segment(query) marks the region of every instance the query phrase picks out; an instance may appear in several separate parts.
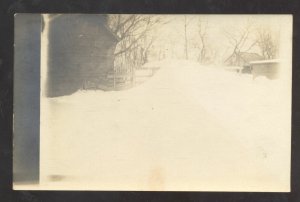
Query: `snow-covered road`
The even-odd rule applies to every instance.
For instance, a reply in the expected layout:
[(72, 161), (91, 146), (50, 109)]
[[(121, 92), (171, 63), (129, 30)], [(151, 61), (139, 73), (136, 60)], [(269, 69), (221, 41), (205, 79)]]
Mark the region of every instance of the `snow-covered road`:
[(95, 91), (81, 91), (69, 96), (48, 99), (42, 97), (41, 120), (41, 189), (78, 189), (101, 190), (191, 190), (254, 191), (260, 188), (266, 191), (284, 189), (288, 190), (289, 184), (286, 180), (289, 176), (290, 134), (290, 99), (287, 85), (277, 80), (272, 81), (262, 78), (253, 81), (250, 75), (239, 75), (216, 68), (202, 66), (196, 63), (184, 61), (161, 61), (152, 65), (158, 65), (162, 68), (147, 82), (128, 90), (111, 92)]

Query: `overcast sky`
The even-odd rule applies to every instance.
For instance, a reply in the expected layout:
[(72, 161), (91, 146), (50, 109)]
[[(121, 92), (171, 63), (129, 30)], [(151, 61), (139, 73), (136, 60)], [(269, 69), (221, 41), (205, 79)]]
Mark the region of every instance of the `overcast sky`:
[[(278, 32), (284, 18), (283, 16), (277, 15), (162, 15), (163, 21), (168, 23), (159, 26), (153, 30), (153, 34), (159, 36), (155, 44), (158, 46), (164, 46), (167, 52), (174, 51), (179, 54), (183, 52), (184, 48), (184, 30), (185, 16), (186, 16), (188, 24), (187, 29), (187, 33), (189, 49), (193, 49), (193, 45), (199, 41), (198, 31), (199, 29), (199, 20), (207, 24), (207, 42), (210, 47), (218, 51), (221, 57), (226, 57), (230, 52), (231, 48), (225, 35), (225, 31), (229, 31), (238, 34), (238, 31), (246, 27), (248, 22), (252, 24), (252, 30), (249, 36), (249, 44), (253, 41), (257, 32), (257, 27), (264, 27)], [(254, 47), (248, 52), (253, 52), (260, 53), (259, 47)]]

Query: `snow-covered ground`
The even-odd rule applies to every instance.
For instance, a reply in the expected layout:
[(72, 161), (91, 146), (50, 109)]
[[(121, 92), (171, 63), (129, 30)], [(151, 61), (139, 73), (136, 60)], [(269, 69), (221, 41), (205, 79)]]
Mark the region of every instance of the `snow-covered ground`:
[(79, 91), (72, 95), (50, 99), (42, 98), (41, 119), (41, 180), (40, 189), (127, 190), (155, 190), (250, 191), (289, 190), (290, 136), (290, 87), (286, 80), (269, 80), (263, 77), (253, 80), (250, 75), (243, 75), (225, 71), (221, 68), (202, 66), (194, 62), (166, 60), (149, 64), (162, 67), (153, 77), (144, 83), (128, 90), (107, 92), (101, 91)]

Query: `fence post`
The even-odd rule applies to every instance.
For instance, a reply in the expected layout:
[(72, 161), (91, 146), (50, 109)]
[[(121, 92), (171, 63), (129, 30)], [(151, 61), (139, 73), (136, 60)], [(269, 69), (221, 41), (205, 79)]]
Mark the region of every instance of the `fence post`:
[(116, 90), (116, 70), (114, 66), (114, 70), (113, 73), (114, 71), (113, 76), (114, 81), (113, 84), (113, 89)]
[(135, 68), (133, 68), (132, 71), (132, 86), (135, 86)]

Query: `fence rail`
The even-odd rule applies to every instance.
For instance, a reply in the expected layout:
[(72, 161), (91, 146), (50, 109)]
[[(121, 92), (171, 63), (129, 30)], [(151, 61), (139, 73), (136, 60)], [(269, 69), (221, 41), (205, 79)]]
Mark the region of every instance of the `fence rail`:
[(151, 78), (159, 68), (157, 67), (148, 67), (146, 68), (140, 68), (133, 71), (135, 72), (116, 72), (114, 73), (112, 72), (108, 74), (104, 77), (95, 77), (94, 79), (90, 79), (86, 82), (85, 83), (83, 88), (86, 89), (92, 89), (113, 90), (122, 90), (127, 89), (134, 86), (142, 83)]

